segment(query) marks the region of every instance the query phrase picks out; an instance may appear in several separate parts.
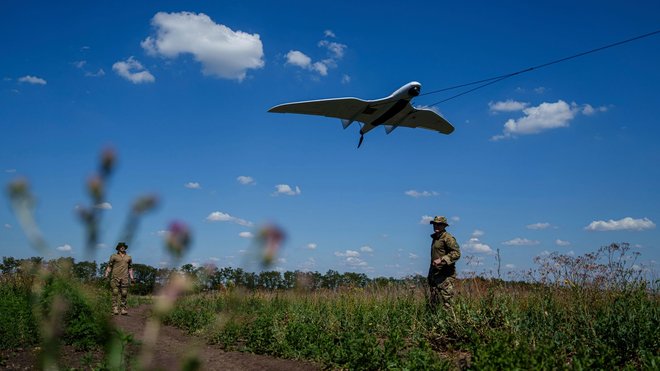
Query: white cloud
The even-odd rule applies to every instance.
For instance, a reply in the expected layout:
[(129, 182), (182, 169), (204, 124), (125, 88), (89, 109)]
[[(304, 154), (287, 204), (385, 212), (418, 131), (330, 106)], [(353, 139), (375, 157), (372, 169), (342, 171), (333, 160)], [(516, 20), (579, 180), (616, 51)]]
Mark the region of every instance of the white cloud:
[(100, 68), (96, 71), (98, 72), (92, 72), (86, 71), (85, 74), (86, 77), (101, 77), (105, 75), (105, 71), (101, 68)]
[[(568, 127), (571, 121), (579, 114), (591, 115), (597, 111), (605, 112), (608, 108), (604, 107), (594, 108), (588, 104), (580, 106), (575, 103), (569, 104), (562, 100), (553, 103), (544, 102), (537, 106), (530, 107), (526, 107), (522, 109), (524, 116), (517, 119), (509, 119), (504, 125), (503, 133), (492, 137), (491, 140), (495, 141), (510, 138), (519, 135), (524, 135), (537, 134), (549, 130), (564, 127)], [(514, 111), (514, 108), (520, 108), (522, 103), (513, 101), (507, 101), (491, 104), (491, 110), (495, 107), (502, 111), (506, 111), (505, 108), (509, 108), (509, 111)]]
[(360, 254), (358, 251), (350, 250), (345, 250), (345, 252), (335, 252), (334, 254), (335, 256), (345, 258), (344, 261), (348, 266), (354, 267), (367, 268), (368, 264), (360, 258)]
[(609, 109), (608, 108), (604, 106), (596, 107), (595, 108), (588, 104), (585, 104), (582, 109), (581, 113), (588, 116), (593, 115), (598, 112), (605, 112)]
[(360, 251), (368, 253), (373, 253), (374, 251), (375, 250), (371, 247), (367, 245), (360, 247)]
[(325, 62), (316, 62), (311, 65), (311, 69), (318, 72), (321, 76), (327, 76), (328, 66)]
[(351, 250), (345, 250), (345, 252), (335, 252), (334, 255), (340, 257), (359, 257), (360, 255), (361, 254), (357, 251)]
[(210, 17), (203, 13), (198, 14), (190, 12), (169, 13), (159, 12), (153, 18), (151, 22), (156, 31), (156, 35), (148, 37), (140, 44), (148, 53), (174, 59), (181, 54), (192, 54), (195, 60), (202, 64), (204, 74), (241, 81), (245, 78), (247, 69), (259, 69), (265, 65), (263, 58), (263, 47), (259, 34), (251, 34), (240, 31), (235, 31), (224, 25), (215, 23)]
[(45, 85), (48, 83), (45, 79), (34, 76), (28, 75), (21, 77), (17, 80), (20, 82), (38, 85)]
[(348, 257), (346, 258), (346, 262), (349, 266), (358, 267), (367, 267), (368, 265), (365, 261), (357, 257)]
[(287, 53), (286, 58), (287, 59), (286, 63), (297, 66), (303, 68), (309, 68), (311, 65), (311, 58), (305, 54), (296, 50), (292, 50)]
[[(327, 40), (321, 40), (318, 44), (319, 47), (325, 48), (328, 52), (330, 58), (323, 59), (319, 61), (313, 61), (311, 57), (298, 50), (290, 50), (286, 55), (286, 64), (296, 66), (300, 68), (316, 72), (322, 76), (326, 76), (330, 68), (337, 68), (337, 62), (343, 58), (347, 45)], [(342, 79), (342, 83), (348, 83), (351, 78), (347, 75), (343, 75)], [(330, 31), (325, 32), (326, 37), (335, 37), (334, 33)]]
[(563, 240), (560, 239), (556, 239), (555, 244), (558, 246), (569, 246), (571, 242)]
[(301, 189), (297, 186), (296, 185), (295, 189), (290, 186), (286, 184), (279, 184), (275, 186), (276, 190), (272, 195), (276, 196), (281, 195), (286, 195), (291, 196), (300, 195), (301, 193)]
[(325, 47), (331, 54), (335, 61), (343, 58), (345, 50), (347, 46), (344, 44), (342, 44), (334, 42), (330, 42), (326, 40), (322, 40), (318, 43), (319, 47)]
[(239, 176), (238, 178), (237, 176), (237, 180), (240, 184), (247, 185), (255, 185), (256, 183), (254, 179), (252, 177), (248, 176)]
[(287, 61), (286, 64), (294, 65), (299, 67), (305, 69), (318, 72), (320, 75), (325, 76), (327, 75), (328, 67), (325, 63), (321, 62), (316, 62), (312, 63), (312, 59), (305, 54), (296, 50), (292, 50), (287, 53), (286, 57)]
[(246, 231), (244, 231), (239, 233), (239, 236), (243, 238), (253, 238), (254, 236), (252, 232)]
[(458, 222), (460, 221), (460, 217), (458, 216), (453, 216), (449, 219), (452, 220), (454, 222)]
[(538, 245), (540, 242), (536, 240), (532, 240), (525, 238), (518, 238), (520, 237), (507, 241), (503, 242), (504, 245), (515, 246), (527, 246)]
[(315, 250), (317, 248), (317, 244), (315, 243), (310, 243), (306, 245), (306, 248), (310, 250)]
[(83, 60), (79, 61), (77, 61), (73, 62), (73, 64), (76, 68), (84, 71), (84, 75), (87, 77), (100, 77), (105, 75), (105, 71), (101, 68), (98, 69), (97, 72), (90, 72), (85, 69), (86, 64), (87, 66), (87, 61)]
[(656, 226), (654, 222), (647, 218), (639, 219), (634, 219), (630, 217), (626, 217), (616, 221), (611, 219), (608, 221), (594, 221), (589, 224), (585, 229), (591, 231), (602, 231), (625, 230), (630, 230), (641, 231), (643, 230), (654, 229)]
[(404, 192), (405, 195), (416, 198), (422, 197), (426, 197), (437, 196), (439, 193), (435, 191), (421, 191), (421, 192), (414, 190), (409, 190)]
[(140, 62), (136, 60), (131, 56), (127, 60), (123, 61), (119, 61), (113, 64), (112, 68), (118, 75), (135, 84), (146, 83), (151, 83), (155, 81), (155, 77), (147, 70), (144, 68)]
[(324, 33), (325, 37), (333, 38), (337, 37), (336, 36), (332, 30), (325, 30)]
[(68, 244), (63, 244), (65, 245), (59, 246), (56, 249), (59, 251), (66, 252), (70, 252), (72, 251), (72, 247)]
[(230, 222), (235, 223), (242, 226), (252, 226), (253, 224), (252, 222), (232, 216), (229, 214), (218, 211), (210, 213), (205, 219), (210, 222)]
[(409, 259), (417, 259), (419, 258), (418, 255), (417, 255), (413, 253), (409, 253), (409, 256), (408, 254)]
[(316, 267), (316, 262), (314, 258), (312, 257), (310, 257), (299, 265), (299, 269), (304, 272), (308, 272), (312, 270)]
[(491, 112), (511, 112), (520, 111), (524, 109), (529, 106), (529, 103), (515, 101), (510, 99), (509, 100), (496, 102), (489, 102), (489, 108)]
[(218, 262), (220, 259), (216, 257), (210, 257), (207, 259), (214, 262)]
[(12, 229), (13, 228), (11, 224), (7, 223), (5, 223), (4, 226), (4, 228), (8, 229)]
[(190, 189), (201, 189), (201, 187), (200, 183), (196, 182), (189, 182), (185, 184), (184, 183), (184, 187)]
[(466, 264), (469, 266), (483, 266), (484, 264), (484, 258), (482, 257), (476, 256), (472, 256), (467, 258)]
[(507, 269), (514, 269), (515, 267), (515, 265), (513, 264), (506, 264), (505, 267)]
[(489, 245), (482, 242), (479, 237), (483, 236), (484, 232), (480, 230), (476, 230), (472, 233), (471, 237), (464, 245), (465, 250), (470, 252), (479, 253), (484, 253), (489, 254), (494, 253), (492, 249)]
[(156, 236), (157, 235), (160, 237), (164, 238), (170, 235), (168, 230), (160, 230), (156, 232)]
[(349, 75), (345, 74), (343, 76), (342, 74), (341, 82), (342, 84), (346, 84), (350, 83), (351, 79), (351, 77)]
[(17, 172), (17, 170), (15, 169), (7, 169), (6, 168), (5, 173), (12, 173), (12, 174)]
[(103, 203), (96, 205), (95, 208), (99, 209), (110, 210), (112, 209), (112, 205), (108, 202), (103, 202)]
[(429, 224), (431, 220), (433, 220), (434, 217), (432, 216), (425, 215), (421, 217), (420, 224)]
[(535, 93), (539, 94), (543, 94), (546, 90), (546, 88), (544, 87), (538, 87), (533, 89)]
[(541, 222), (532, 224), (526, 226), (527, 229), (536, 230), (541, 230), (549, 228), (551, 226), (550, 223), (544, 222)]

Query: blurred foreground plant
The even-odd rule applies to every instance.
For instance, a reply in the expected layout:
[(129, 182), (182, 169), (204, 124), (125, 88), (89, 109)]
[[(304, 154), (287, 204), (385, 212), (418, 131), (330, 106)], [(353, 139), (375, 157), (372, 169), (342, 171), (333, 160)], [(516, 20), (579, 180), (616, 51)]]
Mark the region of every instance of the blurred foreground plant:
[[(75, 283), (71, 276), (73, 260), (61, 259), (46, 266), (40, 261), (21, 271), (29, 277), (31, 316), (36, 321), (40, 342), (38, 368), (46, 370), (59, 370), (59, 353), (62, 341), (69, 341), (79, 342), (81, 338), (90, 340), (79, 346), (90, 347), (106, 344), (106, 363), (111, 369), (122, 368), (126, 366), (123, 362), (126, 339), (120, 332), (111, 330), (112, 325), (109, 319), (109, 305), (108, 296), (87, 293), (87, 288)], [(86, 256), (93, 259), (100, 240), (100, 224), (102, 212), (106, 207), (106, 195), (109, 179), (115, 169), (116, 157), (114, 150), (107, 149), (102, 152), (97, 173), (89, 178), (86, 188), (92, 205), (86, 207), (80, 206), (76, 208), (85, 230)], [(18, 179), (9, 184), (7, 191), (12, 209), (31, 245), (42, 255), (47, 255), (51, 251), (38, 227), (35, 217), (36, 202), (26, 179)], [(158, 198), (150, 195), (138, 198), (131, 209), (121, 235), (122, 240), (130, 244), (137, 230), (142, 215), (158, 207)], [(156, 321), (160, 322), (161, 312), (172, 306), (174, 302), (187, 286), (175, 277), (166, 285), (162, 301), (157, 301)], [(173, 234), (177, 240), (181, 255), (190, 243), (190, 232), (183, 233), (175, 230)], [(146, 346), (142, 353), (153, 352), (153, 347)], [(149, 363), (143, 363), (144, 367), (148, 367)]]

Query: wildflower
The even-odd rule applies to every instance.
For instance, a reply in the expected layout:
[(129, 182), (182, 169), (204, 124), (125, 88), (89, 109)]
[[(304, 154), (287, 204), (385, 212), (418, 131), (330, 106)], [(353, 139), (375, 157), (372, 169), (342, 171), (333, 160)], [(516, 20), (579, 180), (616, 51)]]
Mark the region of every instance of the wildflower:
[(100, 175), (104, 178), (110, 175), (114, 167), (116, 160), (116, 154), (114, 150), (110, 148), (106, 148), (101, 154)]
[(174, 256), (178, 259), (186, 252), (191, 242), (191, 233), (189, 229), (185, 224), (181, 222), (175, 221), (170, 224), (166, 238), (166, 246), (169, 253)]
[(158, 198), (154, 195), (146, 195), (148, 196), (143, 196), (137, 199), (133, 205), (132, 210), (134, 214), (139, 215), (149, 211), (155, 208), (158, 204)]
[(281, 244), (285, 238), (285, 234), (282, 229), (274, 225), (267, 225), (259, 231), (257, 239), (262, 250), (262, 266), (266, 267), (272, 264), (278, 251), (279, 251)]
[(104, 187), (103, 180), (97, 175), (90, 177), (87, 183), (87, 188), (90, 195), (96, 204), (101, 203), (104, 197)]

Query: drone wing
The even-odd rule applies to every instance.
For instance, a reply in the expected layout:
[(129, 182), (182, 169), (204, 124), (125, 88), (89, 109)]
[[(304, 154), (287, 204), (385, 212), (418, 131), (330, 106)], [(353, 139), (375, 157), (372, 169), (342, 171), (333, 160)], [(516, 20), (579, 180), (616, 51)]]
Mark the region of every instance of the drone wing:
[(442, 117), (434, 111), (427, 109), (414, 109), (411, 113), (406, 116), (403, 120), (398, 123), (398, 126), (402, 126), (414, 128), (422, 128), (439, 132), (443, 134), (450, 134), (454, 131), (454, 127)]
[(332, 99), (327, 99), (288, 103), (275, 106), (271, 108), (268, 112), (283, 113), (289, 113), (315, 115), (339, 118), (342, 119), (360, 121), (360, 117), (369, 106), (369, 102), (355, 98), (336, 98)]

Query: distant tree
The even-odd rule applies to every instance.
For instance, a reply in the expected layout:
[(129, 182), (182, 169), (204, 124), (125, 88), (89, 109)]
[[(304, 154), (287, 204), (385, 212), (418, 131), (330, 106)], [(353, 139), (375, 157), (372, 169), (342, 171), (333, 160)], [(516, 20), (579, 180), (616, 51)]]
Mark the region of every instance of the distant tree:
[(248, 289), (253, 289), (257, 288), (258, 278), (258, 276), (253, 272), (246, 272), (241, 269), (242, 275), (242, 285)]
[(329, 269), (323, 277), (322, 280), (323, 283), (322, 286), (324, 288), (336, 290), (339, 286), (341, 282), (341, 274), (335, 270)]
[(48, 266), (54, 271), (56, 271), (62, 274), (68, 275), (73, 274), (73, 268), (75, 264), (74, 258), (70, 257), (62, 257), (48, 261)]
[(189, 263), (188, 263), (181, 266), (180, 271), (192, 278), (195, 279), (197, 278), (198, 269), (193, 265)]
[(141, 295), (148, 295), (153, 293), (156, 285), (156, 281), (158, 270), (148, 265), (140, 264), (133, 264), (132, 267), (133, 268), (135, 283), (130, 287), (130, 291), (134, 294)]
[(84, 282), (91, 282), (97, 278), (97, 263), (95, 262), (81, 261), (73, 265), (73, 272), (74, 276)]
[(284, 288), (284, 284), (280, 272), (276, 271), (262, 271), (258, 276), (258, 287), (270, 290), (274, 290)]
[(299, 271), (292, 272), (290, 271), (285, 271), (283, 275), (283, 281), (282, 279), (283, 288), (286, 289), (291, 289), (296, 288), (298, 279), (298, 276), (302, 273)]
[(17, 270), (19, 266), (19, 261), (12, 257), (3, 257), (2, 262), (0, 265), (0, 270), (1, 270), (3, 274), (9, 274), (16, 273)]
[(370, 281), (366, 274), (362, 273), (347, 272), (342, 275), (341, 282), (340, 280), (342, 286), (357, 287), (365, 287)]

